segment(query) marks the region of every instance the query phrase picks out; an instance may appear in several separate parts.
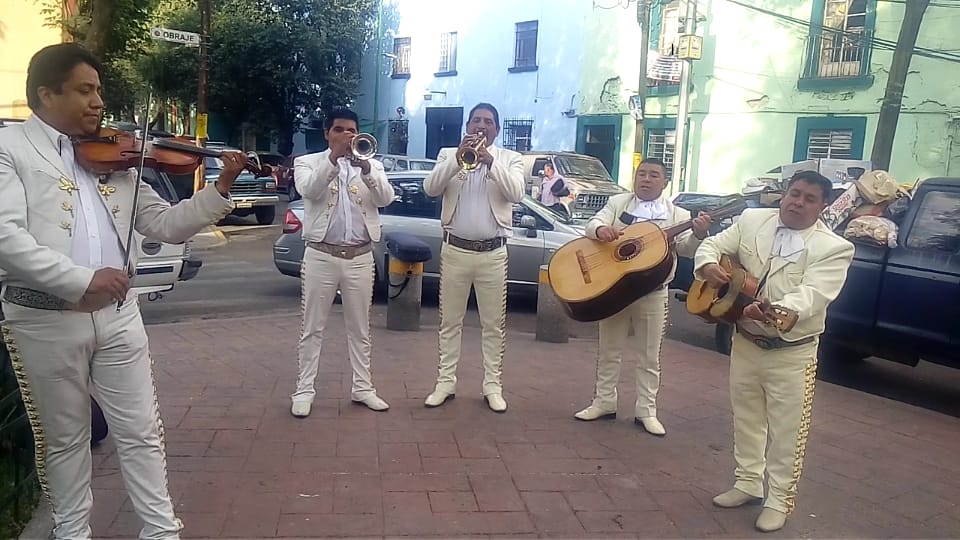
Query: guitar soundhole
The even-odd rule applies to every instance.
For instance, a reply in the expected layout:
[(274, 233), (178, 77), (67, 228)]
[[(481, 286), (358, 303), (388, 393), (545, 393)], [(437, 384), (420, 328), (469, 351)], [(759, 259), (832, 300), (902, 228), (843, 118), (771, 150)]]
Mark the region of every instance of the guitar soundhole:
[(634, 241), (632, 242), (627, 242), (619, 246), (617, 250), (617, 255), (620, 260), (630, 260), (639, 254), (641, 250), (641, 245), (639, 241)]

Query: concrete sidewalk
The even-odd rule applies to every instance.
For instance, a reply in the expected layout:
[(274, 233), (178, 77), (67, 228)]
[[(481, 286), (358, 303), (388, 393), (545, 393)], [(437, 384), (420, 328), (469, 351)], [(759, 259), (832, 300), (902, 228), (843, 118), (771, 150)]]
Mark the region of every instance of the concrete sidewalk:
[[(374, 307), (374, 383), (392, 407), (388, 413), (375, 413), (349, 402), (350, 378), (339, 304), (329, 322), (313, 414), (302, 421), (289, 416), (289, 395), (294, 384), (299, 316), (204, 321), (149, 327), (166, 437), (170, 484), (187, 537), (289, 537), (478, 536), (602, 538), (613, 537), (760, 537), (752, 526), (759, 508), (723, 510), (712, 507), (710, 497), (732, 485), (733, 458), (726, 358), (672, 341), (664, 344), (660, 411), (669, 435), (660, 440), (636, 429), (632, 423), (632, 362), (626, 363), (621, 384), (621, 416), (616, 422), (582, 423), (571, 417), (592, 398), (596, 342), (576, 340), (561, 345), (535, 342), (531, 334), (509, 334), (504, 379), (508, 411), (501, 415), (488, 411), (480, 395), (479, 330), (466, 327), (457, 398), (439, 409), (425, 409), (422, 402), (434, 382), (437, 350), (436, 328), (410, 333), (385, 331), (383, 306)], [(958, 537), (960, 531), (960, 426), (957, 419), (819, 382), (797, 509), (776, 537)], [(136, 537), (140, 524), (125, 494), (115, 452), (109, 441), (95, 451), (94, 532), (97, 536)]]

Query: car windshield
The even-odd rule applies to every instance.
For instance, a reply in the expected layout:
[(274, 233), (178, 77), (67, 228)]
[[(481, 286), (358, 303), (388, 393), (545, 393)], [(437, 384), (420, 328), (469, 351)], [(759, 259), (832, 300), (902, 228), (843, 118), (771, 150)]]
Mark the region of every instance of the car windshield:
[(600, 160), (566, 156), (555, 156), (554, 159), (559, 173), (564, 176), (602, 179), (612, 182), (612, 179)]
[(410, 170), (421, 171), (428, 171), (433, 169), (435, 164), (433, 162), (423, 161), (410, 161), (409, 166)]
[(559, 222), (569, 225), (573, 223), (572, 219), (565, 214), (560, 213), (550, 208), (545, 206), (541, 203), (528, 195), (525, 195), (523, 200), (526, 205), (530, 207), (535, 207), (536, 209), (548, 214)]

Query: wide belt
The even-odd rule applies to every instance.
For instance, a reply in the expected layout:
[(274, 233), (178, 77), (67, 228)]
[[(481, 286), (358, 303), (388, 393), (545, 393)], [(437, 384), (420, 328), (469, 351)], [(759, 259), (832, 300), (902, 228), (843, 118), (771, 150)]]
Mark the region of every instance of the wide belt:
[(333, 256), (338, 258), (350, 260), (359, 256), (367, 253), (372, 250), (372, 242), (356, 246), (342, 246), (324, 243), (325, 242), (315, 242), (309, 241), (305, 244), (311, 248)]
[(469, 240), (458, 237), (445, 231), (444, 234), (444, 241), (455, 247), (476, 252), (485, 252), (492, 251), (506, 245), (507, 241), (505, 237), (498, 237), (482, 240)]
[(794, 341), (788, 341), (778, 337), (771, 337), (754, 334), (744, 330), (738, 324), (736, 327), (738, 333), (751, 342), (760, 349), (767, 350), (772, 350), (798, 346), (814, 342), (815, 336), (810, 336)]
[(3, 296), (3, 300), (9, 303), (29, 308), (58, 311), (72, 309), (73, 306), (63, 299), (54, 295), (44, 292), (26, 288), (8, 285)]

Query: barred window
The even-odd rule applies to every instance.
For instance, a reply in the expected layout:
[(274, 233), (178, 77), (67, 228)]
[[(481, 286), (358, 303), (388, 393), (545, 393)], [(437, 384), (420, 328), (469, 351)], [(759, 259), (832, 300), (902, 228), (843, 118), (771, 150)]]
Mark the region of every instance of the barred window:
[(440, 34), (440, 58), (438, 72), (443, 73), (451, 72), (456, 70), (457, 32), (448, 32)]
[(411, 73), (410, 68), (411, 42), (411, 37), (399, 37), (394, 39), (393, 53), (395, 56), (393, 70), (393, 75), (408, 75)]
[(807, 150), (807, 159), (825, 158), (834, 159), (852, 159), (853, 137), (854, 135), (852, 130), (810, 130), (808, 135)]
[(527, 151), (531, 150), (532, 144), (532, 131), (534, 119), (514, 118), (504, 120), (504, 129), (503, 146), (505, 148), (517, 151)]
[(515, 44), (515, 60), (514, 67), (520, 68), (525, 67), (533, 67), (537, 65), (536, 56), (537, 51), (538, 29), (538, 21), (528, 21), (516, 23)]
[(664, 162), (666, 170), (667, 178), (672, 178), (672, 171), (674, 163), (676, 130), (649, 130), (648, 135), (647, 146), (645, 158), (657, 158)]

